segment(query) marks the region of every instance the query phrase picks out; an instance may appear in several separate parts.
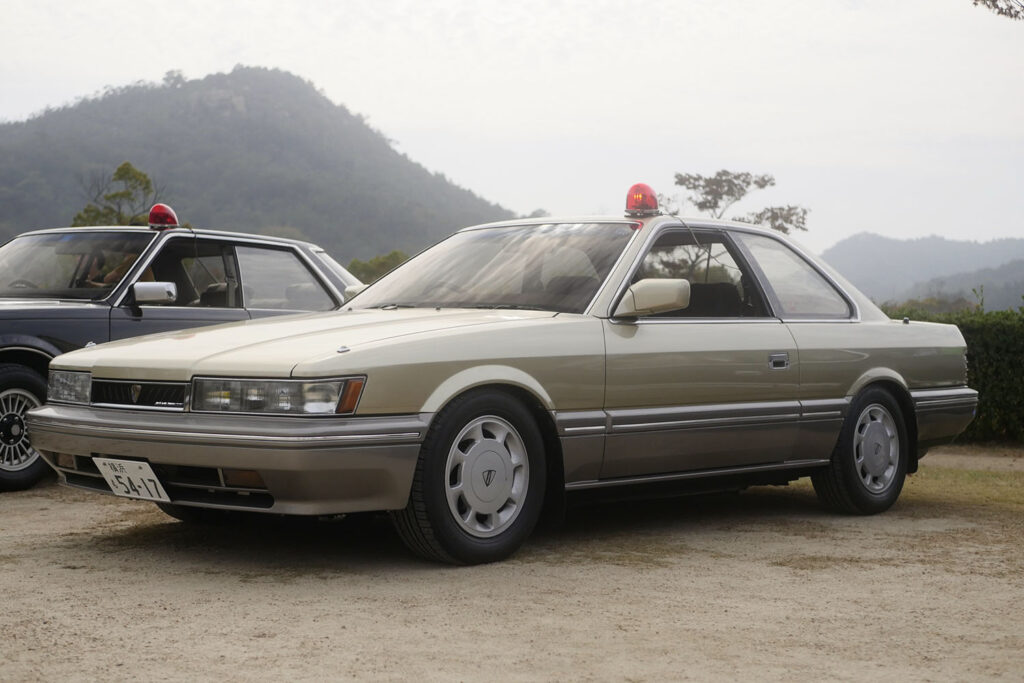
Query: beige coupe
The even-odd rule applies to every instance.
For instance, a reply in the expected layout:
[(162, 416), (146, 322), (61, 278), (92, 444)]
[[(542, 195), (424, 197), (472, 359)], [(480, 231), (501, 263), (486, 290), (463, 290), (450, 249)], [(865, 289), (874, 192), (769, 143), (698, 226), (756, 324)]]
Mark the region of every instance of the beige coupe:
[(527, 539), (542, 513), (573, 491), (615, 487), (737, 490), (753, 484), (783, 484), (808, 475), (824, 505), (845, 513), (870, 514), (889, 509), (928, 447), (954, 439), (973, 419), (978, 395), (966, 386), (965, 343), (957, 327), (889, 318), (840, 276), (777, 233), (746, 225), (660, 215), (648, 187), (630, 190), (625, 218), (528, 219), (466, 228), (419, 254), (336, 310), (161, 334), (101, 345), (59, 356), (50, 364), (49, 401), (26, 419), (33, 442), (68, 486), (148, 500), (180, 520), (204, 520), (238, 511), (310, 516), (388, 510), (404, 543), (425, 558), (464, 564), (505, 559)]

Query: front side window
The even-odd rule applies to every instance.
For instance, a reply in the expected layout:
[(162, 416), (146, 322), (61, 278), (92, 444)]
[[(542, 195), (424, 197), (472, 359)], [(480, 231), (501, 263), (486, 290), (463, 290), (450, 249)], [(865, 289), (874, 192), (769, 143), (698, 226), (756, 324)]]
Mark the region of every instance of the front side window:
[(166, 305), (185, 307), (241, 308), (230, 245), (214, 241), (189, 238), (175, 238), (167, 242), (148, 268), (141, 275), (140, 279), (175, 283), (177, 291), (177, 300)]
[(323, 286), (292, 251), (285, 249), (273, 249), (239, 245), (236, 250), (246, 307), (251, 309), (313, 311), (324, 311), (335, 307), (336, 303)]
[(154, 233), (138, 232), (134, 233), (82, 230), (19, 237), (0, 247), (0, 297), (60, 298), (94, 300), (106, 298), (124, 277), (154, 237)]
[(839, 293), (819, 272), (789, 246), (778, 240), (766, 236), (747, 233), (737, 233), (737, 238), (745, 245), (764, 274), (768, 285), (774, 293), (780, 316), (786, 318), (846, 318), (850, 316), (850, 306)]
[(633, 278), (633, 282), (650, 278), (686, 279), (690, 284), (690, 302), (686, 308), (662, 313), (657, 317), (706, 318), (765, 317), (766, 312), (762, 299), (751, 277), (734, 255), (731, 247), (721, 233), (698, 232), (687, 230), (672, 230), (660, 236), (644, 257)]
[(351, 301), (356, 308), (388, 307), (514, 308), (583, 313), (634, 233), (628, 223), (553, 223), (548, 224), (485, 228), (457, 233), (407, 262), (378, 281)]

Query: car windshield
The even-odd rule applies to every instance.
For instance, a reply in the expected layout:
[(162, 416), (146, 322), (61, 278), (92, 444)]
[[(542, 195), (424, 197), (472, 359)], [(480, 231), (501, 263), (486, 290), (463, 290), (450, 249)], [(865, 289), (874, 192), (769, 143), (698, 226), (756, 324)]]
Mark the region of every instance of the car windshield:
[(152, 233), (137, 233), (82, 230), (78, 232), (64, 232), (21, 236), (0, 247), (0, 296), (31, 298), (63, 298), (93, 300), (105, 298), (120, 281), (154, 237)]
[(634, 232), (628, 223), (549, 223), (532, 225), (475, 229), (458, 233), (420, 254), (379, 280), (352, 301), (355, 308), (434, 307), (535, 309), (576, 313), (584, 312)]

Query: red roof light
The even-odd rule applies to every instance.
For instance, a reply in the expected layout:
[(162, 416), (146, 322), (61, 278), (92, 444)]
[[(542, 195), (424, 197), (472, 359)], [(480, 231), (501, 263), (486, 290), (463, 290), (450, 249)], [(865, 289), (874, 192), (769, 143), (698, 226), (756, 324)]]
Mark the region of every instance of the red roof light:
[(149, 227), (160, 230), (174, 228), (179, 226), (178, 218), (172, 208), (165, 204), (157, 203), (151, 209), (149, 215)]
[(659, 213), (657, 195), (649, 185), (641, 183), (637, 183), (632, 186), (627, 193), (626, 210), (626, 214), (630, 216), (645, 216), (656, 215)]

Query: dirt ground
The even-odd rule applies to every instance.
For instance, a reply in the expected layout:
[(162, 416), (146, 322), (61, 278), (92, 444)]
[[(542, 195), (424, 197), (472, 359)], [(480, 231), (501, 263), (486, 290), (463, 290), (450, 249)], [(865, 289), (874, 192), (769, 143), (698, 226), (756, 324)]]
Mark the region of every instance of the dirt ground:
[(511, 561), (463, 569), (427, 564), (409, 555), (384, 519), (370, 517), (340, 522), (264, 523), (237, 528), (194, 528), (167, 518), (150, 504), (79, 492), (49, 484), (28, 492), (0, 494), (0, 680), (491, 680), (1024, 680), (1024, 450), (961, 448), (930, 453), (891, 512), (864, 519), (822, 512), (807, 481), (783, 488), (755, 488), (740, 494), (575, 508), (560, 529), (540, 532)]

